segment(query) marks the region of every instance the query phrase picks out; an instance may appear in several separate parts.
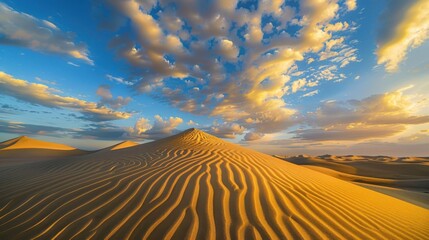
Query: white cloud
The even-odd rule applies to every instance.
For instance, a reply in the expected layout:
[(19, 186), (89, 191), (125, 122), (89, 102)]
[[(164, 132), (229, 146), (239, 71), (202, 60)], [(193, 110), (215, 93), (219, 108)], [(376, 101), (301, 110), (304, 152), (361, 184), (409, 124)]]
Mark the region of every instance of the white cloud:
[(319, 90), (316, 90), (309, 92), (301, 96), (304, 97), (310, 97), (318, 94), (319, 92)]
[(114, 109), (118, 109), (121, 108), (129, 103), (132, 99), (129, 97), (123, 98), (125, 97), (120, 96), (115, 99), (112, 94), (110, 90), (110, 87), (106, 85), (102, 85), (97, 89), (96, 94), (101, 97), (101, 101), (99, 102), (103, 105), (105, 105), (109, 106)]
[(109, 74), (107, 74), (106, 77), (109, 81), (114, 81), (118, 83), (130, 86), (134, 85), (134, 83), (130, 81), (128, 81), (121, 77), (115, 77)]
[(189, 120), (187, 123), (188, 126), (199, 126), (199, 124), (198, 123), (193, 121), (194, 120)]
[(35, 77), (36, 82), (37, 81), (45, 84), (56, 85), (56, 82), (55, 81), (51, 81), (43, 79), (39, 77)]
[(79, 67), (81, 66), (72, 62), (68, 61), (67, 64), (68, 64), (75, 67)]
[(41, 52), (58, 54), (82, 60), (93, 66), (93, 62), (88, 55), (88, 50), (85, 45), (81, 43), (77, 44), (73, 40), (70, 33), (63, 32), (55, 25), (53, 23), (46, 20), (41, 20), (27, 14), (15, 11), (15, 10), (3, 3), (0, 3), (0, 44), (26, 47)]
[(235, 46), (233, 42), (227, 39), (221, 39), (218, 44), (219, 49), (219, 53), (227, 59), (230, 60), (236, 60), (236, 59), (238, 55), (238, 50), (236, 46)]

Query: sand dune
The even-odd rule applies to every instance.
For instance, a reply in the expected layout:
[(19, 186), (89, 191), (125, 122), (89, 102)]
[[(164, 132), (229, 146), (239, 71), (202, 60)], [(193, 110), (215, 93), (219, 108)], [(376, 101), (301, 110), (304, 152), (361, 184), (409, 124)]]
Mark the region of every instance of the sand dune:
[(400, 157), (378, 156), (359, 156), (351, 155), (343, 156), (325, 155), (316, 157), (300, 155), (291, 157), (278, 157), (288, 161), (331, 176), (360, 185), (373, 190), (378, 191), (429, 209), (429, 158), (425, 157)]
[(288, 162), (226, 142), (198, 130), (191, 129), (175, 136), (157, 141), (103, 154), (92, 154), (60, 161), (54, 160), (11, 167), (0, 167), (0, 237), (6, 239), (429, 239), (429, 211), (408, 203)]
[(33, 161), (40, 161), (58, 158), (74, 156), (81, 155), (88, 153), (88, 152), (65, 145), (33, 139), (26, 136), (22, 136), (17, 138), (11, 139), (0, 143), (0, 166), (9, 165), (21, 164), (26, 163)]
[(0, 143), (0, 149), (2, 150), (23, 149), (41, 149), (62, 150), (74, 150), (77, 149), (66, 145), (49, 142), (42, 141), (35, 139), (30, 138), (26, 136), (22, 136), (16, 138), (5, 141)]
[(124, 141), (109, 147), (101, 150), (102, 151), (112, 151), (126, 148), (138, 145), (138, 143), (130, 141)]

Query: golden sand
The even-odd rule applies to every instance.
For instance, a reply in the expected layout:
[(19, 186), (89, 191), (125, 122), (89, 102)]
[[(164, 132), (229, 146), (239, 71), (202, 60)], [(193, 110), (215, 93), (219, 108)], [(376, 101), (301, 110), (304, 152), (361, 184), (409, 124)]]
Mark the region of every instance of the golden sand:
[(130, 147), (138, 145), (138, 143), (130, 141), (124, 141), (120, 143), (112, 146), (107, 149), (111, 150), (117, 150)]
[(334, 177), (343, 180), (351, 182), (369, 189), (383, 193), (412, 203), (423, 207), (429, 210), (429, 157), (400, 157), (378, 156), (361, 156), (349, 155), (345, 156), (325, 155), (316, 157), (301, 155), (292, 157), (278, 157), (293, 163), (301, 165), (305, 167)]
[(45, 161), (51, 159), (55, 159), (87, 154), (88, 152), (71, 147), (66, 145), (42, 141), (30, 138), (26, 136), (23, 136), (16, 138), (8, 140), (9, 141), (0, 142), (0, 166), (6, 166), (19, 165), (35, 161)]
[(226, 142), (198, 130), (191, 129), (172, 137), (150, 143), (118, 150), (60, 160), (54, 160), (0, 168), (0, 239), (6, 239), (429, 239), (429, 211), (425, 209), (294, 164)]
[(17, 138), (16, 138), (6, 141), (0, 143), (0, 150), (24, 149), (42, 149), (61, 150), (74, 150), (75, 148), (66, 145), (48, 142), (38, 140), (30, 138), (26, 136), (22, 136)]

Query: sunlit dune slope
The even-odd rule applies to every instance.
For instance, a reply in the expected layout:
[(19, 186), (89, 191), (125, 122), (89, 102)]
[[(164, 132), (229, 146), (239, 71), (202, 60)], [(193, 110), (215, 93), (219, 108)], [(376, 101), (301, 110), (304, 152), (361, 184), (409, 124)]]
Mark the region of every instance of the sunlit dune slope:
[(80, 150), (66, 145), (49, 142), (42, 141), (30, 138), (26, 136), (22, 136), (17, 138), (11, 139), (0, 143), (0, 166), (5, 165), (9, 165), (20, 164), (33, 161), (34, 160), (44, 160), (48, 159), (81, 155), (88, 153), (87, 151)]
[(0, 143), (0, 150), (24, 149), (42, 149), (61, 150), (74, 150), (75, 148), (66, 145), (49, 142), (42, 141), (30, 138), (26, 136), (23, 136), (5, 141)]
[(121, 142), (105, 149), (102, 150), (108, 150), (112, 151), (113, 150), (117, 150), (130, 147), (138, 145), (138, 143), (130, 141), (125, 141)]
[(338, 156), (332, 155), (312, 156), (300, 155), (298, 156), (286, 157), (276, 156), (290, 162), (304, 166), (308, 168), (337, 178), (342, 180), (349, 181), (373, 190), (378, 191), (429, 209), (429, 157), (401, 157), (379, 156), (358, 156), (354, 155)]
[(405, 202), (287, 162), (224, 141), (198, 130), (191, 129), (169, 138), (120, 150), (74, 158), (66, 161), (48, 161), (0, 169), (0, 236), (5, 239), (307, 239), (427, 239), (429, 235), (429, 211)]

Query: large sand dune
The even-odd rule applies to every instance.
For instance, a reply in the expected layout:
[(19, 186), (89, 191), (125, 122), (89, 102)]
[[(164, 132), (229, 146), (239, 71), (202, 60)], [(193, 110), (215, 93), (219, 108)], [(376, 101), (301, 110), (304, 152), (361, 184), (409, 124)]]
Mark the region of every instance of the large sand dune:
[(74, 150), (77, 149), (66, 145), (49, 142), (37, 140), (38, 139), (33, 139), (26, 136), (22, 136), (16, 138), (5, 141), (0, 143), (0, 149), (2, 150), (23, 149), (41, 149), (62, 150)]
[(245, 239), (429, 239), (429, 211), (425, 209), (294, 164), (223, 141), (200, 131), (191, 129), (172, 137), (150, 143), (99, 154), (92, 154), (73, 158), (32, 163), (16, 166), (0, 167), (0, 239)]
[(81, 155), (88, 153), (88, 152), (65, 145), (50, 142), (42, 141), (24, 136), (19, 137), (2, 142), (0, 142), (0, 166), (9, 165), (13, 165), (27, 163), (32, 161), (36, 161), (47, 160), (57, 158), (74, 156)]

